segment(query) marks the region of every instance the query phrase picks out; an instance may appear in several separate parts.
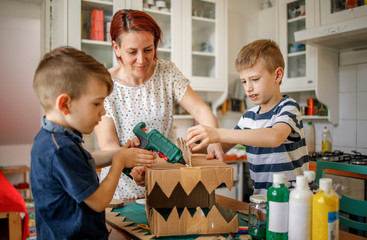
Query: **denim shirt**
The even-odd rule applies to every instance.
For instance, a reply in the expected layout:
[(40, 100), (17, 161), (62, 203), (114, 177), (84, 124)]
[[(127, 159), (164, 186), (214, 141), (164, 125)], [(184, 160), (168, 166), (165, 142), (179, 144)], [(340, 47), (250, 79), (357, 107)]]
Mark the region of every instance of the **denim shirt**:
[(36, 223), (37, 239), (108, 239), (108, 233), (105, 223), (105, 212), (97, 213), (86, 205), (84, 200), (91, 196), (99, 187), (99, 183), (94, 160), (89, 152), (84, 149), (82, 145), (82, 134), (77, 131), (73, 132), (44, 118), (42, 120), (42, 127), (35, 139), (33, 145), (31, 152), (31, 168), (30, 172), (31, 188), (35, 203)]

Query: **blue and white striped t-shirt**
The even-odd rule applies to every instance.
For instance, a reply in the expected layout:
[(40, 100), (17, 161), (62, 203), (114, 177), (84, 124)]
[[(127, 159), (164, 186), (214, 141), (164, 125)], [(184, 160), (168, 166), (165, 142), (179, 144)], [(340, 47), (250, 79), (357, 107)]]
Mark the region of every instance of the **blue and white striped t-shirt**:
[(266, 194), (268, 188), (272, 186), (273, 178), (273, 173), (280, 172), (285, 173), (287, 181), (295, 181), (297, 175), (302, 175), (304, 171), (309, 169), (308, 165), (309, 159), (305, 139), (304, 130), (298, 103), (293, 99), (288, 96), (284, 95), (278, 104), (272, 109), (265, 113), (259, 114), (260, 106), (253, 107), (244, 114), (236, 125), (235, 129), (249, 129), (270, 128), (279, 123), (286, 123), (291, 127), (292, 131), (285, 141), (279, 147), (273, 148), (246, 146), (246, 153), (251, 177), (254, 188), (254, 194)]

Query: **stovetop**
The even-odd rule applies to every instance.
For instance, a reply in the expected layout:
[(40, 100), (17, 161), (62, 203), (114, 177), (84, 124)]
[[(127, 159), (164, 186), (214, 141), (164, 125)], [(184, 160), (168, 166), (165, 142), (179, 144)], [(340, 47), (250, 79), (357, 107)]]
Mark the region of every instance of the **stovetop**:
[(355, 151), (352, 151), (352, 153), (345, 153), (341, 151), (337, 150), (336, 150), (332, 152), (326, 152), (322, 153), (318, 152), (310, 153), (309, 156), (309, 160), (312, 161), (325, 160), (323, 161), (341, 162), (350, 164), (361, 165), (366, 165), (367, 167), (367, 155), (363, 155), (359, 152)]

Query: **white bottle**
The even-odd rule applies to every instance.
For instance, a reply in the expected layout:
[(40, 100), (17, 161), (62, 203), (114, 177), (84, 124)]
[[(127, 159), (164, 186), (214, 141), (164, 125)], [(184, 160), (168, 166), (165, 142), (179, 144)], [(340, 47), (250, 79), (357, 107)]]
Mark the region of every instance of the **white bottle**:
[(315, 182), (315, 172), (310, 170), (306, 171), (304, 171), (304, 175), (308, 181), (308, 185), (310, 189), (314, 194), (318, 191), (319, 187)]
[(306, 145), (309, 153), (311, 153), (315, 152), (315, 130), (314, 125), (313, 125), (311, 120), (309, 120), (306, 132), (306, 137), (305, 135), (306, 141)]
[(289, 215), (288, 240), (311, 240), (311, 236), (312, 204), (313, 193), (309, 190), (307, 178), (301, 175), (296, 177), (296, 188), (290, 192), (289, 205)]
[(327, 152), (332, 152), (332, 140), (330, 132), (327, 128), (326, 126), (325, 126), (322, 133), (322, 146), (321, 151), (322, 153)]

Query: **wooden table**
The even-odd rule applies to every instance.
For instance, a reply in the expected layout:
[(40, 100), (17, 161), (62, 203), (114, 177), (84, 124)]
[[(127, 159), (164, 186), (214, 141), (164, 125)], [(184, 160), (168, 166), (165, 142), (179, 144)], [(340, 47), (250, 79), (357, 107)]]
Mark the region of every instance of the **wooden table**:
[[(248, 203), (228, 198), (220, 195), (216, 195), (216, 202), (217, 202), (219, 206), (248, 215)], [(107, 223), (107, 227), (111, 232), (109, 238), (111, 240), (130, 240), (133, 238), (125, 232), (118, 229), (114, 227)], [(343, 231), (339, 231), (339, 239), (344, 240), (367, 240), (363, 237), (357, 236)], [(131, 201), (135, 201), (133, 200), (129, 200), (125, 202)]]

